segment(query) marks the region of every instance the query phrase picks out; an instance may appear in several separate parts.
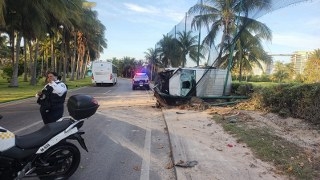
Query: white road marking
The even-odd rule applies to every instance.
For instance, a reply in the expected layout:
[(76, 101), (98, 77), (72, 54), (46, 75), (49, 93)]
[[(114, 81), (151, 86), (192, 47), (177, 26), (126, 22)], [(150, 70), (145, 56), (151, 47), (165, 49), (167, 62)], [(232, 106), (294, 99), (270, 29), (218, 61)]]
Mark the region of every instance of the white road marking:
[(15, 134), (27, 129), (28, 129), (39, 124), (39, 123), (43, 123), (43, 121), (38, 121), (34, 123), (24, 127), (20, 129), (13, 132)]
[(111, 90), (108, 90), (108, 91), (103, 94), (107, 94), (111, 92)]
[(140, 180), (149, 180), (150, 162), (151, 143), (151, 131), (150, 126), (151, 120), (148, 118), (149, 119), (147, 123), (145, 139), (144, 149), (141, 171)]

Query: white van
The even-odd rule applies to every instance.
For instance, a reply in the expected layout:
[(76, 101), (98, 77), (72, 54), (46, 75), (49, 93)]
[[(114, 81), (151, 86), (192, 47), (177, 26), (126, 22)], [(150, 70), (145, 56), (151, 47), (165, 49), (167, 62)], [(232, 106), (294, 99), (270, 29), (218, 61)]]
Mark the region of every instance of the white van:
[(94, 61), (93, 60), (91, 69), (92, 73), (92, 83), (93, 83), (97, 86), (99, 86), (105, 84), (115, 85), (117, 82), (117, 67), (110, 62), (106, 61)]

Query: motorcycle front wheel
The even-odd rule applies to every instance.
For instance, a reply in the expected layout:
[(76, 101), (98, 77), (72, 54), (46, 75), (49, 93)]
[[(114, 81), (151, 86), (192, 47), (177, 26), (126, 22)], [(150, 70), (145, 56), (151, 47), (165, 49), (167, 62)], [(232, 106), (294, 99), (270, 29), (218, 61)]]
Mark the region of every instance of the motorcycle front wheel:
[[(41, 158), (37, 168), (37, 173), (40, 179), (52, 180), (57, 179), (67, 179), (74, 174), (74, 173), (77, 169), (80, 163), (81, 155), (79, 149), (74, 144), (67, 142), (63, 142), (65, 143), (58, 144), (48, 150)], [(40, 168), (39, 166), (40, 163)]]

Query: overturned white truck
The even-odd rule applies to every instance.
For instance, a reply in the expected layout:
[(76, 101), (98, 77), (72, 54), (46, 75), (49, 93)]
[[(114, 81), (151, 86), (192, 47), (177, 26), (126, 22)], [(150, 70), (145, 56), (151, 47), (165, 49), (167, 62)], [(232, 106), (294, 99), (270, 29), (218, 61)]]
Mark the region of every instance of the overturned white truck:
[(189, 101), (191, 97), (195, 96), (199, 98), (206, 98), (227, 96), (230, 95), (231, 89), (231, 83), (232, 81), (230, 73), (228, 73), (226, 69), (204, 68), (169, 68), (164, 71), (159, 73), (156, 81), (155, 82), (155, 87), (154, 89), (156, 98), (164, 103), (171, 105), (180, 104), (184, 102)]

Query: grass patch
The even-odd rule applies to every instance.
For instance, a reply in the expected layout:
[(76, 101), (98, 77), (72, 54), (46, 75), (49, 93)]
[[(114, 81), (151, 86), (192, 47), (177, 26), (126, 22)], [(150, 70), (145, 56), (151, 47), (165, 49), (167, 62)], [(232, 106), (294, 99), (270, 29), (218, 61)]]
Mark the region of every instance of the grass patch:
[[(24, 99), (27, 98), (34, 97), (36, 93), (42, 89), (45, 85), (45, 81), (44, 78), (39, 80), (39, 82), (34, 86), (30, 85), (30, 82), (24, 82), (20, 77), (19, 80), (18, 87), (9, 87), (9, 83), (5, 80), (1, 78), (0, 79), (0, 95), (1, 93), (0, 99), (0, 103)], [(68, 90), (72, 89), (86, 86), (90, 86), (92, 85), (90, 77), (85, 77), (87, 78), (73, 81), (67, 81), (66, 83), (68, 86)]]
[(238, 139), (238, 142), (242, 142), (246, 144), (253, 152), (255, 156), (263, 161), (273, 163), (278, 170), (291, 177), (294, 177), (298, 179), (315, 179), (319, 178), (319, 158), (315, 160), (310, 161), (307, 152), (302, 148), (286, 140), (281, 137), (275, 135), (271, 130), (264, 127), (254, 127), (249, 125), (242, 121), (238, 121), (235, 123), (229, 123), (229, 121), (224, 119), (223, 116), (215, 114), (212, 118), (219, 124), (221, 124), (225, 131), (234, 136)]

